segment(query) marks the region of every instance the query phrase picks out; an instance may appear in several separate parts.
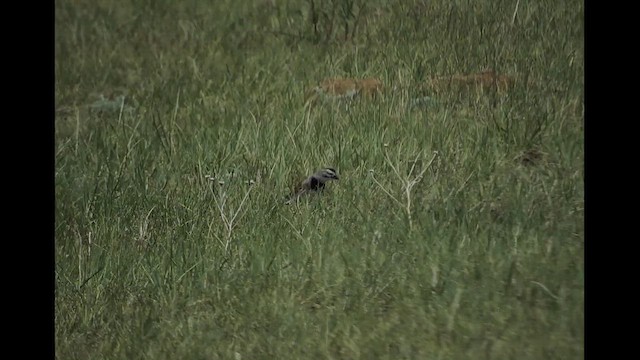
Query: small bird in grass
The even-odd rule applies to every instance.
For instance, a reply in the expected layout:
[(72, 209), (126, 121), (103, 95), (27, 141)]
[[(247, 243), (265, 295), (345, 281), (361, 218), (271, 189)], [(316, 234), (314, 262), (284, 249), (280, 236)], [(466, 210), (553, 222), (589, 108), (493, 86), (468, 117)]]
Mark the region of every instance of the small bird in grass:
[(323, 191), (325, 187), (325, 183), (330, 180), (339, 180), (339, 177), (335, 169), (331, 168), (324, 168), (311, 175), (297, 186), (294, 193), (289, 197), (285, 204), (290, 204), (294, 201), (296, 201), (302, 196), (306, 194), (319, 192)]

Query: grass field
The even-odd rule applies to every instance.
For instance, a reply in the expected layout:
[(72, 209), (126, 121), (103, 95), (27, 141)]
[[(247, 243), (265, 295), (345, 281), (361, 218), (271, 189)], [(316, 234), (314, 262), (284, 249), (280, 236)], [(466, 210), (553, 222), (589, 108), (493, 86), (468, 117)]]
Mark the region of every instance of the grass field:
[[(312, 10), (310, 1), (261, 1), (63, 0), (55, 2), (56, 195), (56, 239), (55, 349), (57, 359), (581, 359), (584, 355), (584, 189), (583, 144), (584, 34), (582, 1), (459, 1), (316, 0)], [(373, 98), (325, 99), (312, 105), (303, 103), (306, 91), (327, 77), (378, 78), (384, 83), (384, 92)], [(423, 86), (429, 77), (476, 73), (488, 69), (519, 79), (508, 91), (481, 86), (432, 88)], [(328, 184), (326, 192), (287, 206), (282, 203), (295, 181), (326, 165), (337, 168), (342, 180)]]

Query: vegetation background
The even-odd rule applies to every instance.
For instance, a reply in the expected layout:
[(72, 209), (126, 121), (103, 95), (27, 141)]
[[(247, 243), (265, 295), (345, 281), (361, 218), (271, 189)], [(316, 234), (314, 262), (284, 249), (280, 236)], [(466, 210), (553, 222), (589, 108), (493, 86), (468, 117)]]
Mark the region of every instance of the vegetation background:
[[(56, 359), (80, 359), (581, 359), (584, 355), (584, 232), (583, 133), (584, 9), (582, 1), (456, 0), (452, 1), (384, 0), (268, 1), (59, 0), (55, 2), (56, 196), (56, 292), (55, 297)], [(322, 79), (335, 76), (382, 79), (386, 90), (379, 98), (323, 102), (305, 107), (303, 94)], [(484, 88), (432, 90), (422, 86), (429, 77), (479, 72), (487, 69), (521, 79), (507, 92)], [(343, 179), (330, 184), (326, 193), (290, 206), (281, 205), (292, 184), (324, 165), (337, 168)]]

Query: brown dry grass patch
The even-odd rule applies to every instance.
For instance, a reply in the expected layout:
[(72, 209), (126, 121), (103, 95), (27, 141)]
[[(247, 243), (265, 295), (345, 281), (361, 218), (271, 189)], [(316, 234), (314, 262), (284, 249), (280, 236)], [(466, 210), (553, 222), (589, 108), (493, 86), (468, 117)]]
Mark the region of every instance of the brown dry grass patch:
[(379, 79), (373, 78), (356, 79), (352, 78), (328, 78), (321, 81), (318, 86), (316, 86), (308, 90), (305, 94), (305, 102), (313, 102), (320, 97), (338, 99), (343, 98), (348, 99), (352, 99), (358, 96), (363, 96), (369, 98), (373, 98), (383, 91), (383, 83)]
[(428, 80), (427, 79), (426, 86), (433, 90), (441, 90), (453, 87), (456, 88), (468, 89), (472, 88), (495, 89), (501, 92), (509, 91), (517, 83), (517, 77), (509, 75), (502, 75), (498, 74), (493, 70), (486, 70), (482, 72), (467, 74), (458, 74), (449, 76), (435, 77)]

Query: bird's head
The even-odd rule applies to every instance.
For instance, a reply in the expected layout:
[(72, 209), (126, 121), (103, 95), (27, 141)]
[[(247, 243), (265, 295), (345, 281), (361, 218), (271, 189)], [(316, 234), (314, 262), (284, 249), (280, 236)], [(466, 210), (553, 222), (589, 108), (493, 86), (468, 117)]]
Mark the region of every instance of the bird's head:
[(321, 182), (325, 182), (329, 180), (339, 180), (339, 177), (336, 170), (333, 168), (324, 168), (315, 173), (314, 176), (316, 178)]

